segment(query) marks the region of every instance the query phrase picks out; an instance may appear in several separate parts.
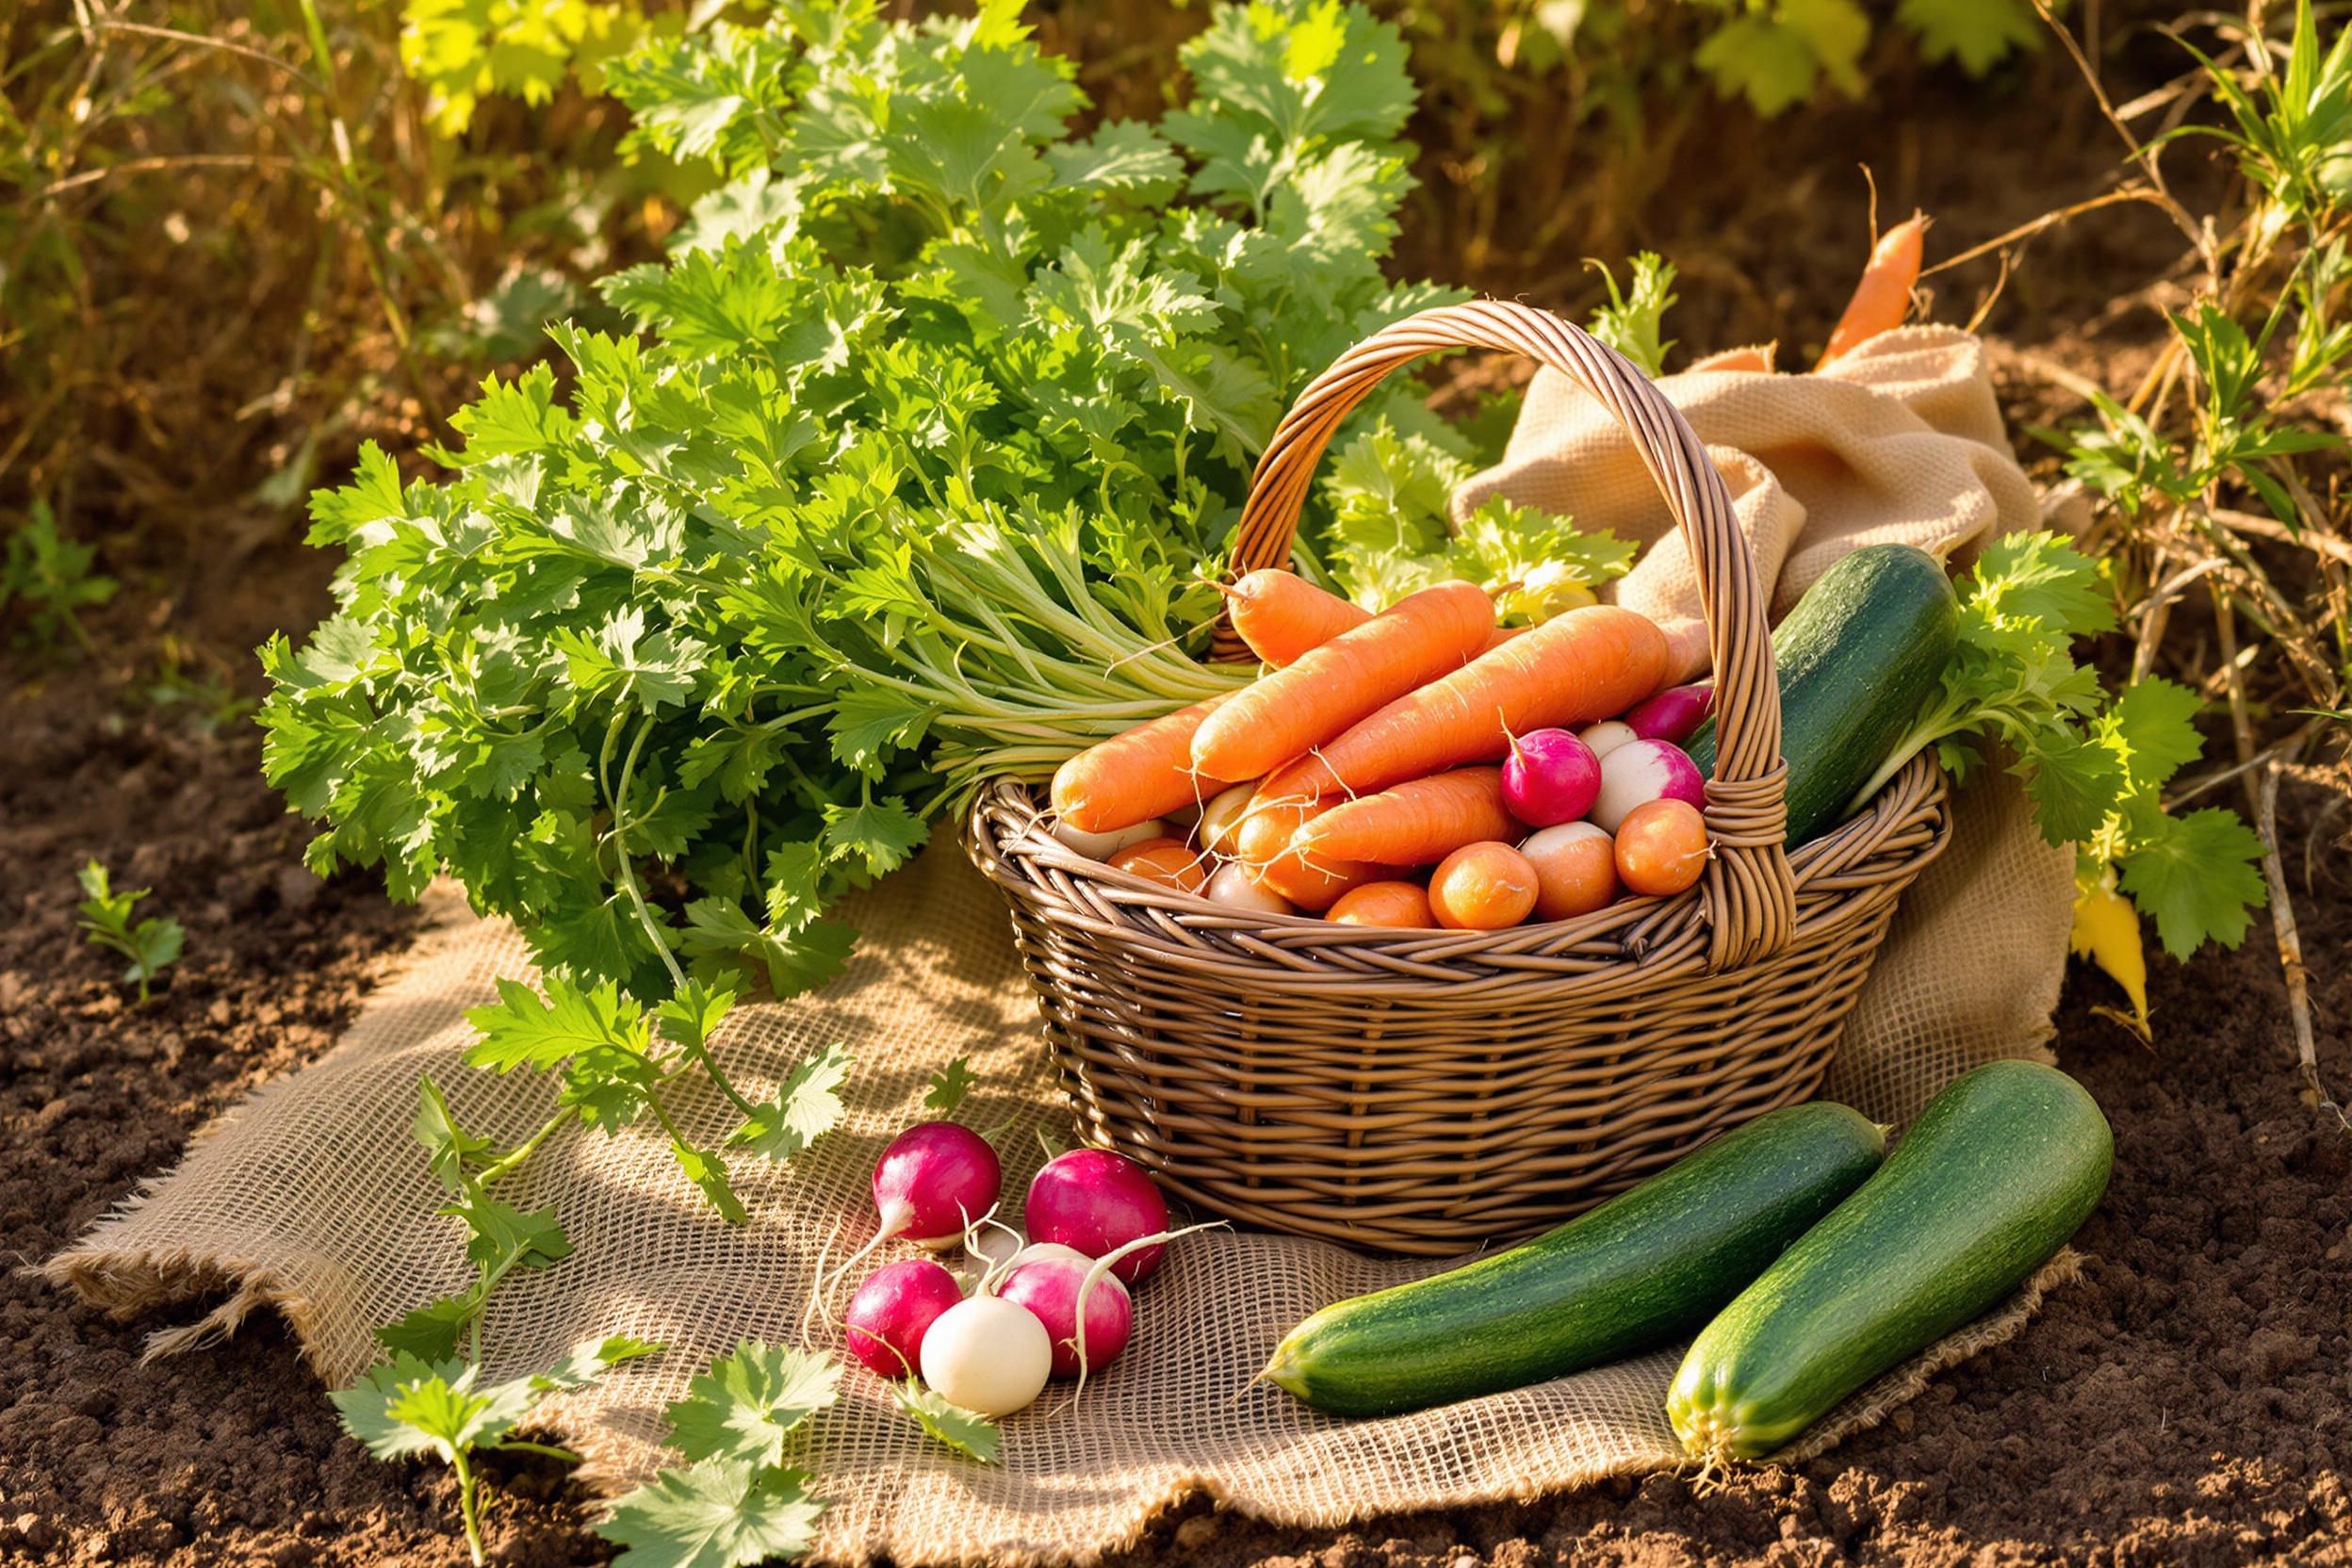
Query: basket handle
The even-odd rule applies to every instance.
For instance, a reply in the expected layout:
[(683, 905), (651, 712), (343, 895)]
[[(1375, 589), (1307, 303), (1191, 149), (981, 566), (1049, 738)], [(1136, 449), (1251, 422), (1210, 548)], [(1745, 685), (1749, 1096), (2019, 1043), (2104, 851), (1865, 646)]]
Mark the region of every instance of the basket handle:
[[(1794, 884), (1786, 855), (1786, 765), (1781, 757), (1781, 714), (1764, 594), (1723, 481), (1684, 416), (1631, 362), (1572, 324), (1545, 312), (1509, 302), (1481, 301), (1429, 309), (1382, 328), (1346, 352), (1305, 388), (1281, 422), (1258, 463), (1238, 528), (1230, 572), (1287, 566), (1298, 521), (1319, 458), (1341, 422), (1387, 373), (1425, 354), (1466, 347), (1514, 352), (1560, 372), (1598, 400), (1625, 429), (1689, 542), (1708, 630), (1716, 681), (1717, 768), (1706, 790), (1705, 812), (1715, 851), (1702, 885), (1711, 968), (1726, 968), (1780, 951), (1794, 934)], [(1219, 621), (1216, 657), (1240, 650), (1228, 623)]]

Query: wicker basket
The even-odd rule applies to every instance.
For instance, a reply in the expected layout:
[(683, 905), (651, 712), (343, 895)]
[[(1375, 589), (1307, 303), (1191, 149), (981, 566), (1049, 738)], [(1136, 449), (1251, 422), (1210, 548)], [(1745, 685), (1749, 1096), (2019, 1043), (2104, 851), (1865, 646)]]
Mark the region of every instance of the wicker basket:
[(1857, 818), (1787, 855), (1779, 706), (1762, 591), (1723, 482), (1682, 416), (1631, 364), (1570, 324), (1527, 307), (1490, 302), (1429, 310), (1375, 334), (1307, 387), (1274, 436), (1255, 474), (1232, 564), (1234, 572), (1284, 564), (1315, 464), (1339, 422), (1385, 373), (1424, 353), (1462, 347), (1511, 351), (1565, 373), (1596, 396), (1628, 430), (1689, 541), (1707, 614), (1718, 692), (1719, 761), (1705, 808), (1716, 852), (1701, 886), (1673, 899), (1630, 898), (1582, 919), (1487, 933), (1378, 930), (1225, 910), (1081, 858), (1044, 830), (1039, 793), (1006, 780), (984, 790), (967, 824), (972, 857), (1010, 899), (1019, 946), (1044, 1014), (1045, 1033), (1086, 1137), (1134, 1155), (1193, 1205), (1248, 1222), (1369, 1249), (1443, 1256), (1536, 1232), (1632, 1184), (1704, 1135), (1814, 1093), (1902, 891), (1949, 838), (1941, 776), (1924, 757), (1905, 768)]

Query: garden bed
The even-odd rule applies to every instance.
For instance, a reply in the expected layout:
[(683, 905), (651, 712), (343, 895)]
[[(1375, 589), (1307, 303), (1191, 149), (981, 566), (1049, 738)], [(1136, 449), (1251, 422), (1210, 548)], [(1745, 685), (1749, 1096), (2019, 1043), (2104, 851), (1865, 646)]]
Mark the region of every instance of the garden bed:
[[(1272, 1529), (1190, 1505), (1152, 1532), (1135, 1561), (1453, 1564), (1457, 1560), (1653, 1563), (1816, 1560), (2213, 1563), (2326, 1561), (2352, 1530), (2352, 1394), (2340, 1286), (2352, 1248), (2352, 1165), (2345, 1140), (2299, 1095), (2276, 960), (2258, 940), (2233, 954), (2156, 968), (2154, 1052), (2090, 1010), (2109, 998), (2105, 981), (2079, 972), (2060, 1014), (2059, 1060), (2095, 1093), (2117, 1132), (2115, 1184), (2078, 1242), (2088, 1267), (2018, 1338), (1938, 1380), (1886, 1426), (1794, 1471), (1765, 1467), (1704, 1492), (1666, 1476), (1537, 1503), (1373, 1521), (1335, 1536)], [(17, 914), (0, 939), (0, 1026), (9, 1069), (0, 1119), (0, 1250), (27, 1262), (51, 1255), (175, 1156), (188, 1135), (253, 1087), (324, 1050), (413, 925), (360, 876), (320, 885), (299, 867), (302, 833), (258, 778), (253, 740), (240, 724), (209, 736), (117, 678), (98, 691), (10, 658), (1, 680), (16, 763), (0, 796), (0, 849)], [(283, 1322), (263, 1319), (204, 1353), (139, 1364), (148, 1322), (118, 1324), (27, 1275), (0, 1283), (19, 1382), (0, 1425), (0, 1551), (57, 1562), (449, 1564), (464, 1558), (445, 1473), (380, 1465), (342, 1433)], [(93, 854), (188, 924), (189, 954), (148, 1010), (128, 1009), (108, 961), (77, 942), (64, 890)], [(492, 1533), (499, 1562), (604, 1561), (585, 1496), (552, 1462), (509, 1462)], [(302, 621), (318, 607), (315, 564), (265, 554), (233, 593), (193, 600), (175, 624), (231, 655), (260, 615)], [(2301, 807), (2293, 793), (2288, 849), (2310, 952), (2352, 946), (2352, 894), (2325, 853), (2307, 892)], [(2352, 1014), (2352, 984), (2331, 967), (2315, 977), (2323, 1068), (2339, 1080), (2352, 1064), (2339, 1021)], [(151, 660), (157, 607), (126, 599), (100, 623), (124, 666)]]

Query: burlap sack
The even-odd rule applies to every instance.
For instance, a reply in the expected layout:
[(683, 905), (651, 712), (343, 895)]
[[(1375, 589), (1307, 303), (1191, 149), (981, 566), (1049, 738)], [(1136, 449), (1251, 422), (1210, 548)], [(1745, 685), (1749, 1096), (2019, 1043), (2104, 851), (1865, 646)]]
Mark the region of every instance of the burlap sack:
[[(1369, 1423), (1323, 1418), (1252, 1378), (1282, 1331), (1328, 1301), (1428, 1272), (1432, 1266), (1365, 1258), (1320, 1242), (1216, 1232), (1185, 1239), (1140, 1293), (1134, 1348), (1075, 1402), (1061, 1389), (1005, 1425), (1003, 1464), (984, 1467), (939, 1449), (895, 1413), (879, 1383), (858, 1372), (809, 1428), (801, 1460), (822, 1476), (824, 1557), (908, 1563), (1083, 1561), (1129, 1541), (1164, 1507), (1197, 1490), (1274, 1521), (1328, 1527), (1384, 1512), (1522, 1496), (1681, 1462), (1660, 1406), (1677, 1349), (1437, 1411)], [(966, 1054), (981, 1080), (966, 1116), (976, 1126), (1006, 1125), (1007, 1191), (1016, 1198), (1041, 1157), (1036, 1132), (1068, 1134), (999, 899), (947, 841), (846, 911), (866, 933), (848, 972), (820, 996), (740, 1012), (717, 1046), (748, 1093), (760, 1093), (811, 1048), (845, 1039), (860, 1058), (845, 1125), (786, 1167), (737, 1162), (751, 1225), (730, 1230), (685, 1185), (656, 1134), (570, 1135), (551, 1142), (501, 1194), (524, 1207), (552, 1202), (579, 1250), (554, 1269), (510, 1278), (494, 1298), (484, 1338), (493, 1377), (542, 1366), (577, 1340), (622, 1331), (665, 1342), (670, 1351), (550, 1407), (553, 1429), (587, 1455), (589, 1484), (614, 1493), (663, 1462), (662, 1411), (700, 1366), (744, 1336), (832, 1342), (804, 1313), (820, 1251), (839, 1256), (872, 1226), (867, 1174), (886, 1138), (915, 1119), (929, 1073)], [(326, 1058), (260, 1091), (196, 1138), (184, 1163), (47, 1266), (50, 1276), (124, 1314), (225, 1292), (200, 1319), (156, 1335), (157, 1350), (189, 1349), (267, 1305), (285, 1312), (323, 1380), (343, 1383), (376, 1357), (369, 1328), (467, 1280), (458, 1234), (408, 1131), (419, 1072), (436, 1077), (467, 1127), (511, 1140), (545, 1117), (552, 1091), (526, 1072), (499, 1079), (463, 1067), (465, 1008), (492, 999), (496, 977), (530, 974), (518, 938), (503, 923), (473, 921), (448, 890), (436, 890), (437, 925)], [(1957, 842), (1910, 897), (1842, 1053), (1834, 1089), (1882, 1119), (1905, 1116), (1960, 1063), (2038, 1050), (2064, 943), (2063, 867), (2022, 849), (2015, 806), (1973, 795), (1963, 800)], [(1809, 1434), (1799, 1455), (1827, 1446), (1914, 1394), (1933, 1372), (2014, 1332), (2075, 1260), (2063, 1254), (2004, 1307), (1857, 1396)], [(1770, 562), (1811, 560), (1825, 491), (1787, 479), (1758, 520), (1805, 505), (1814, 522), (1783, 527)], [(1936, 427), (1841, 393), (1820, 392), (1819, 424), (1874, 418), (1915, 449)], [(1723, 437), (1709, 410), (1740, 401), (1700, 375), (1668, 383), (1713, 439)], [(685, 1092), (672, 1107), (692, 1136), (713, 1139), (730, 1119), (717, 1095)], [(1923, 514), (1991, 520), (2009, 499), (1981, 482)], [(1983, 378), (1965, 340), (1937, 343), (1948, 376)], [(1578, 484), (1575, 505), (1590, 519), (1604, 503)], [(1615, 523), (1639, 532), (1637, 505)]]
[[(1772, 590), (1775, 621), (1843, 553), (1865, 545), (1902, 541), (1962, 564), (1991, 536), (2043, 526), (2040, 502), (2009, 449), (1982, 342), (1952, 327), (1914, 326), (1881, 335), (1817, 374), (1793, 375), (1697, 367), (1659, 384), (1702, 438), (1731, 489), (1740, 528)], [(1823, 1092), (1899, 1121), (1958, 1071), (1996, 1054), (2044, 1058), (2071, 927), (2074, 852), (2043, 842), (2021, 788), (2006, 775), (1990, 774), (1954, 798), (1955, 839), (1906, 894), (1847, 1028)], [(1539, 371), (1501, 462), (1465, 484), (1455, 504), (1464, 514), (1493, 495), (1562, 513), (1648, 547), (1612, 596), (1669, 628), (1690, 676), (1704, 668), (1706, 643), (1690, 556), (1625, 431), (1565, 376)]]

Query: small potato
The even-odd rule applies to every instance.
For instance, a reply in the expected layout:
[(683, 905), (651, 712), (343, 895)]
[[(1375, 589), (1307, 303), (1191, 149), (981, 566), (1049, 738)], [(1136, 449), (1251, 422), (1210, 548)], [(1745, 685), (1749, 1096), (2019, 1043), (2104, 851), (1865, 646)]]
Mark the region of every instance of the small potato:
[(1277, 893), (1260, 884), (1241, 862), (1228, 860), (1218, 867), (1206, 885), (1205, 895), (1210, 901), (1234, 908), (1273, 915), (1297, 914), (1296, 906)]
[(1087, 833), (1058, 820), (1051, 831), (1056, 840), (1080, 854), (1095, 860), (1107, 862), (1121, 851), (1139, 843), (1170, 836), (1167, 822), (1154, 818), (1129, 827), (1104, 833)]

